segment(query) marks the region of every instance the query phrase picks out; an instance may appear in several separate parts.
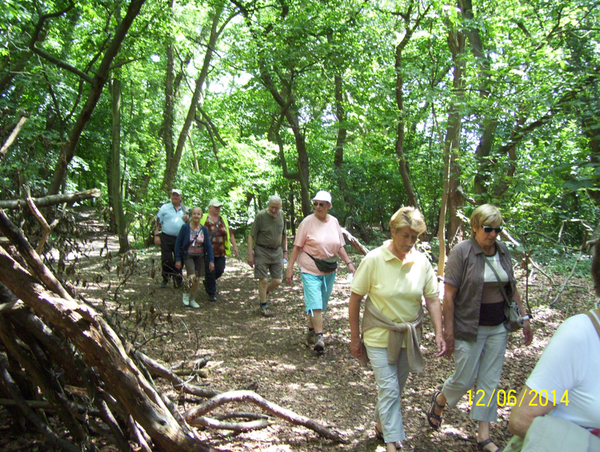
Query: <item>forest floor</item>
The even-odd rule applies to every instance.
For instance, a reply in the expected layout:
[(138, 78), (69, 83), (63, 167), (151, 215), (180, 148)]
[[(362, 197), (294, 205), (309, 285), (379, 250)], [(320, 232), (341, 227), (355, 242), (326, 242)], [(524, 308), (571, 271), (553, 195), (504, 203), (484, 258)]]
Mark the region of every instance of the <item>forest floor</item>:
[[(343, 451), (364, 452), (385, 451), (383, 444), (375, 438), (373, 414), (376, 400), (376, 386), (371, 369), (362, 367), (350, 354), (347, 306), (350, 292), (345, 269), (338, 273), (325, 321), (325, 353), (318, 355), (303, 343), (306, 327), (301, 284), (297, 272), (292, 286), (282, 285), (269, 299), (275, 315), (272, 319), (260, 316), (256, 285), (252, 269), (242, 259), (228, 258), (226, 272), (218, 283), (218, 302), (211, 302), (202, 294), (199, 309), (185, 308), (181, 301), (182, 291), (173, 287), (160, 288), (160, 253), (158, 247), (135, 251), (135, 258), (123, 264), (115, 251), (116, 239), (101, 231), (90, 237), (70, 279), (85, 300), (104, 312), (118, 331), (145, 354), (170, 368), (210, 354), (207, 366), (190, 375), (190, 382), (225, 392), (242, 389), (251, 389), (269, 401), (339, 432), (348, 440), (345, 444), (335, 443), (304, 427), (293, 425), (279, 418), (271, 418), (269, 428), (242, 433), (204, 428), (198, 429), (199, 435), (216, 450), (281, 452), (296, 451)], [(452, 360), (434, 357), (435, 346), (430, 318), (426, 317), (422, 350), (426, 363), (425, 372), (410, 376), (402, 398), (404, 424), (407, 436), (403, 450), (428, 452), (441, 451), (476, 451), (474, 422), (468, 418), (469, 401), (466, 395), (456, 408), (446, 411), (441, 429), (435, 432), (429, 428), (425, 415), (434, 391), (440, 388), (453, 369)], [(506, 391), (523, 384), (553, 332), (564, 318), (590, 308), (594, 300), (591, 280), (571, 279), (559, 303), (560, 310), (547, 308), (549, 294), (554, 296), (565, 275), (555, 275), (552, 288), (548, 279), (538, 273), (530, 279), (529, 298), (534, 314), (533, 324), (535, 339), (531, 347), (524, 347), (521, 334), (510, 335), (500, 387)], [(28, 436), (13, 437), (0, 416), (0, 451), (47, 450), (43, 448), (32, 448), (32, 443), (43, 444), (41, 439)], [(499, 421), (492, 426), (492, 436), (498, 446), (504, 446), (509, 439), (507, 425), (510, 409), (505, 406), (498, 409)], [(162, 391), (178, 403), (181, 412), (202, 403), (204, 399), (182, 396), (164, 381), (156, 380)], [(262, 412), (256, 405), (224, 406), (218, 412), (235, 411)], [(350, 255), (358, 265), (360, 255)]]

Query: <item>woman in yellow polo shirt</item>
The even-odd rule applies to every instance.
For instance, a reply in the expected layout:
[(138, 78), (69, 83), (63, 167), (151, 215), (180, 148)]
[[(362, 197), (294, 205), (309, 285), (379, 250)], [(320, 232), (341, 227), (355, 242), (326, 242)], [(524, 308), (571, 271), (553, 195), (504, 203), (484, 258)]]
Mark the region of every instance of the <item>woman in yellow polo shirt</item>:
[[(354, 357), (364, 362), (370, 360), (378, 387), (378, 397), (376, 409), (376, 435), (386, 443), (386, 452), (394, 452), (402, 447), (401, 443), (405, 438), (401, 410), (401, 394), (410, 371), (419, 372), (423, 370), (423, 360), (419, 348), (423, 316), (423, 297), (433, 321), (438, 351), (437, 356), (442, 356), (446, 349), (442, 331), (442, 316), (436, 276), (430, 263), (424, 254), (414, 248), (417, 238), (427, 230), (423, 215), (414, 207), (403, 207), (394, 214), (390, 221), (391, 238), (380, 247), (368, 253), (357, 270), (352, 282), (349, 306), (349, 318), (351, 334), (351, 351)], [(359, 330), (360, 303), (368, 293), (362, 325), (363, 341)]]

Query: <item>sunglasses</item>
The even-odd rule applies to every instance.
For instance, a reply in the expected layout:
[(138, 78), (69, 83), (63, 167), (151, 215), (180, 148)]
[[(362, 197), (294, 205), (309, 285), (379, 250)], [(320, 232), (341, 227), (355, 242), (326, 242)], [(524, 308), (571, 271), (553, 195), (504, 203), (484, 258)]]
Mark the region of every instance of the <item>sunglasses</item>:
[(498, 235), (503, 229), (503, 227), (496, 227), (496, 228), (488, 226), (481, 226), (483, 229), (485, 233), (490, 233), (493, 231), (495, 231)]
[(327, 203), (325, 202), (313, 202), (313, 206), (316, 207), (323, 207), (327, 206)]

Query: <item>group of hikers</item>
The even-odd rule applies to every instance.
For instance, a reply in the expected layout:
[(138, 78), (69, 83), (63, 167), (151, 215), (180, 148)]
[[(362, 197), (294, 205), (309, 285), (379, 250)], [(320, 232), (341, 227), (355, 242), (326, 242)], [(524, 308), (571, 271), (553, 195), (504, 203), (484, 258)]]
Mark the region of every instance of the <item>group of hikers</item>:
[[(303, 219), (298, 228), (289, 258), (286, 223), (280, 196), (271, 196), (265, 209), (256, 214), (248, 240), (248, 261), (257, 280), (261, 314), (266, 317), (274, 316), (267, 297), (282, 283), (284, 266), (286, 283), (292, 284), (295, 262), (300, 268), (307, 320), (306, 343), (319, 353), (324, 353), (323, 319), (335, 280), (339, 257), (352, 274), (349, 303), (350, 351), (364, 365), (370, 362), (377, 385), (377, 402), (374, 415), (376, 436), (382, 440), (388, 452), (400, 450), (405, 439), (401, 408), (401, 397), (409, 372), (423, 372), (424, 362), (420, 347), (425, 306), (431, 318), (435, 333), (436, 357), (447, 356), (454, 360), (454, 371), (428, 401), (427, 421), (433, 430), (441, 428), (444, 410), (455, 406), (466, 393), (473, 394), (469, 417), (477, 422), (476, 444), (480, 451), (600, 451), (600, 309), (572, 317), (559, 327), (523, 388), (511, 396), (498, 388), (504, 361), (510, 325), (510, 305), (514, 306), (517, 324), (527, 347), (534, 340), (530, 319), (521, 301), (508, 248), (499, 239), (504, 222), (498, 207), (490, 204), (478, 206), (470, 217), (471, 237), (452, 248), (445, 268), (443, 301), (440, 301), (437, 277), (428, 258), (414, 246), (426, 229), (424, 216), (414, 207), (401, 207), (390, 219), (391, 238), (367, 254), (356, 269), (344, 248), (345, 242), (338, 220), (328, 212), (332, 207), (332, 197), (328, 191), (318, 191), (312, 200), (314, 212)], [(216, 199), (210, 201), (208, 215), (196, 206), (188, 214), (181, 201), (181, 191), (173, 189), (170, 202), (162, 206), (156, 217), (155, 244), (160, 245), (163, 264), (163, 286), (167, 287), (170, 276), (183, 290), (183, 305), (195, 308), (199, 282), (202, 277), (210, 301), (217, 301), (216, 281), (224, 272), (226, 255), (240, 256), (235, 238), (220, 210), (222, 203)], [(502, 450), (491, 438), (490, 422), (496, 422), (499, 400), (511, 406), (509, 429), (515, 436)], [(188, 275), (184, 283), (181, 272), (184, 266)], [(362, 324), (359, 316), (364, 301)]]

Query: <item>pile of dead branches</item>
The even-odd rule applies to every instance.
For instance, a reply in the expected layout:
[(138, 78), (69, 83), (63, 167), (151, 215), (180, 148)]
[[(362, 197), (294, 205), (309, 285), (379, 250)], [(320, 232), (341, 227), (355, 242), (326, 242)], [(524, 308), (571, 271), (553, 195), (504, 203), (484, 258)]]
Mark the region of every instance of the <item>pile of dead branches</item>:
[[(250, 402), (262, 408), (265, 412), (297, 425), (302, 425), (333, 441), (344, 442), (343, 437), (311, 420), (271, 403), (252, 391), (236, 391), (225, 393), (187, 383), (174, 369), (168, 369), (137, 350), (120, 337), (102, 315), (68, 291), (45, 265), (21, 232), (0, 209), (0, 230), (8, 240), (0, 248), (0, 405), (10, 411), (14, 428), (24, 431), (34, 427), (53, 445), (65, 451), (97, 450), (96, 444), (112, 443), (120, 450), (207, 451), (212, 449), (196, 434), (195, 427), (227, 429), (241, 431), (263, 428), (269, 425), (270, 415), (236, 412), (219, 417), (209, 415), (216, 408), (230, 402)], [(188, 411), (180, 412), (175, 402), (162, 393), (154, 382), (156, 378), (167, 380), (181, 394), (191, 395), (196, 403)]]

